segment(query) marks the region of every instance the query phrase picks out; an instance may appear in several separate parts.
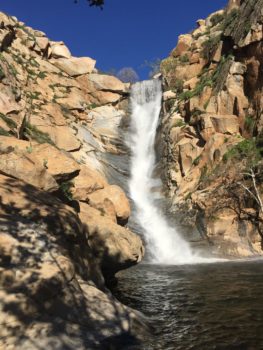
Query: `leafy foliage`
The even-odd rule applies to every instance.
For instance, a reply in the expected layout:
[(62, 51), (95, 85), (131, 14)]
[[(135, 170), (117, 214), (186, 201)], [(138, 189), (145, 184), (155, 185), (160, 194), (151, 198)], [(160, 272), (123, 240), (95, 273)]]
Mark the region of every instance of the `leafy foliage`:
[(175, 92), (179, 93), (179, 94), (183, 92), (183, 87), (184, 83), (183, 80), (179, 79), (176, 79), (173, 85), (173, 90), (174, 88)]
[(178, 64), (178, 63), (174, 57), (169, 57), (163, 60), (162, 61), (160, 67), (161, 71), (165, 74), (169, 74), (170, 71), (174, 71), (176, 68)]
[(213, 80), (211, 75), (207, 74), (206, 74), (202, 76), (201, 77), (198, 83), (194, 89), (192, 90), (185, 91), (180, 94), (179, 97), (180, 100), (187, 100), (195, 96), (199, 96), (203, 91), (206, 86), (214, 87), (213, 86)]
[(215, 53), (221, 40), (221, 34), (213, 37), (211, 37), (202, 44), (203, 48), (202, 54), (203, 58), (208, 59), (206, 60), (211, 60), (211, 59)]
[(179, 59), (180, 63), (185, 64), (183, 63), (188, 63), (189, 62), (189, 58), (187, 54), (185, 54), (179, 57)]
[(256, 123), (252, 116), (248, 115), (245, 118), (244, 126), (246, 130), (250, 133), (252, 133), (255, 126), (255, 122)]
[(228, 30), (228, 31), (232, 29), (233, 28), (237, 18), (239, 17), (240, 11), (239, 9), (235, 8), (229, 13), (225, 16), (224, 20), (221, 25), (221, 27), (220, 29), (224, 32), (227, 28)]
[(230, 149), (223, 157), (223, 161), (226, 162), (229, 160), (244, 161), (246, 162), (248, 167), (252, 168), (257, 165), (258, 162), (262, 160), (263, 152), (263, 144), (261, 141), (261, 137), (257, 137), (259, 138), (247, 139), (246, 139), (242, 141)]
[[(227, 57), (223, 56), (222, 57), (219, 63), (216, 68), (213, 72), (209, 72), (209, 70), (204, 70), (200, 76), (200, 80), (199, 81), (194, 89), (182, 92), (179, 96), (180, 101), (181, 100), (187, 100), (195, 96), (200, 96), (206, 86), (210, 87), (214, 89), (217, 87), (218, 83), (224, 82), (225, 71), (228, 73), (229, 68), (227, 64), (228, 63), (232, 60), (232, 55), (228, 55)], [(203, 107), (206, 109), (209, 103), (209, 99), (205, 105), (207, 105)]]
[(216, 26), (218, 23), (222, 22), (224, 18), (224, 14), (217, 13), (213, 15), (210, 20), (212, 24), (212, 26)]
[(183, 127), (187, 124), (182, 120), (178, 120), (175, 124), (176, 127)]
[(74, 187), (74, 183), (71, 181), (66, 181), (61, 183), (59, 188), (62, 193), (66, 198), (67, 199), (70, 201), (72, 201), (73, 200), (72, 187)]

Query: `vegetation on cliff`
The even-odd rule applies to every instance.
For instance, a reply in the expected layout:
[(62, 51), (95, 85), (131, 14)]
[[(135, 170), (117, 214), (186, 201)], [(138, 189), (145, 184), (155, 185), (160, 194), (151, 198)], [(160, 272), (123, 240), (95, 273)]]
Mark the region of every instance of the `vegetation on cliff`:
[(163, 75), (165, 89), (164, 98), (164, 117), (162, 125), (162, 142), (164, 170), (163, 178), (175, 207), (195, 213), (192, 217), (192, 224), (197, 226), (202, 234), (224, 254), (236, 256), (247, 256), (261, 253), (262, 221), (262, 195), (263, 191), (262, 174), (262, 128), (263, 124), (262, 105), (262, 47), (263, 43), (262, 30), (263, 23), (262, 10), (263, 4), (261, 0), (247, 0), (241, 1), (231, 0), (226, 8), (210, 15), (207, 19), (197, 21), (198, 27), (192, 33), (180, 36), (177, 46), (161, 64), (161, 71)]

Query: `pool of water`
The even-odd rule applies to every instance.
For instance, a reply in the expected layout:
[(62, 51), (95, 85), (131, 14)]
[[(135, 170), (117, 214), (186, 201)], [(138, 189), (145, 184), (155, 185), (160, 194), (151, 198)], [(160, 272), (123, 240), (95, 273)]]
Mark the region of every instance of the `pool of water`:
[(263, 349), (263, 260), (259, 261), (222, 263), (201, 265), (175, 266), (143, 265), (118, 273), (119, 282), (112, 292), (123, 303), (145, 314), (153, 328), (152, 334), (145, 336), (142, 344), (124, 347), (128, 349), (145, 350), (159, 349), (164, 350), (193, 350), (197, 349), (206, 350), (215, 349), (258, 350)]

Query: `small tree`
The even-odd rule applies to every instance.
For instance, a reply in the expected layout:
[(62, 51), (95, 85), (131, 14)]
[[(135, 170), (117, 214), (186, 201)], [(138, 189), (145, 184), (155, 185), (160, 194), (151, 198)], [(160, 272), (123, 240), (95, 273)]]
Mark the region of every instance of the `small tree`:
[(127, 83), (134, 83), (138, 81), (139, 79), (139, 77), (135, 70), (131, 67), (123, 67), (117, 74), (117, 76), (122, 82)]

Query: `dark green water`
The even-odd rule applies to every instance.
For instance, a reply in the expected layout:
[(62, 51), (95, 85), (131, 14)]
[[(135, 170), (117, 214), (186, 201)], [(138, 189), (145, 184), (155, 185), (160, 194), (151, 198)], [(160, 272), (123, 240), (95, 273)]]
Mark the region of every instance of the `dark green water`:
[(263, 350), (263, 261), (262, 261), (221, 263), (205, 265), (177, 266), (167, 266), (141, 265), (123, 272), (119, 273), (119, 283), (113, 291), (116, 297), (125, 304), (145, 314), (154, 328), (153, 334), (145, 337), (143, 344), (133, 346), (125, 348), (136, 350), (150, 350), (154, 349), (169, 350), (193, 350), (197, 349), (204, 350), (209, 349), (228, 350)]

